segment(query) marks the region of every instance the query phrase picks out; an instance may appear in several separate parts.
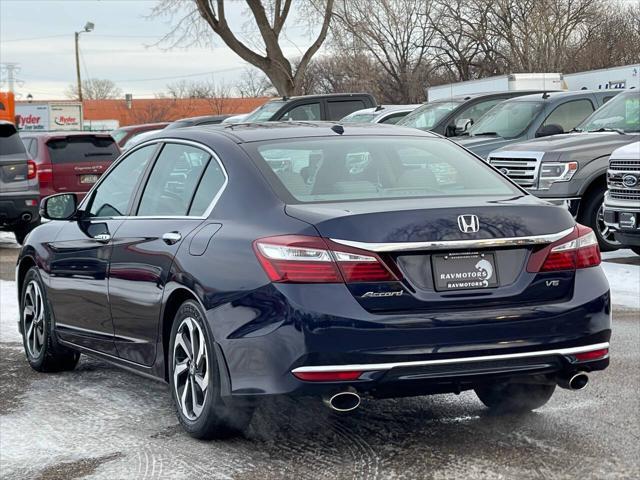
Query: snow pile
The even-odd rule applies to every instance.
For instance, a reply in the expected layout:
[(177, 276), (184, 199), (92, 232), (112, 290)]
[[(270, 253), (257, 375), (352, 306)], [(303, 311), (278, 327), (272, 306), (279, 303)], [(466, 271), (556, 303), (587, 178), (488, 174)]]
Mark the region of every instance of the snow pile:
[(0, 280), (0, 342), (22, 342), (21, 336), (18, 330), (18, 323), (19, 315), (17, 294), (15, 282)]

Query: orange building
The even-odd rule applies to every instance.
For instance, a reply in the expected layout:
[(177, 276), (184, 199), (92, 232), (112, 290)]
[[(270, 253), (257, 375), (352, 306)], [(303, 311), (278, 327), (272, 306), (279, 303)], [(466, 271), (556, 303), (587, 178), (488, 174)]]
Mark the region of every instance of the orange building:
[(266, 102), (270, 98), (218, 98), (196, 99), (170, 99), (166, 98), (152, 99), (133, 99), (129, 104), (124, 99), (108, 100), (87, 100), (83, 101), (84, 119), (92, 121), (117, 120), (120, 126), (167, 121), (173, 121), (181, 118), (206, 115), (237, 114), (247, 113)]

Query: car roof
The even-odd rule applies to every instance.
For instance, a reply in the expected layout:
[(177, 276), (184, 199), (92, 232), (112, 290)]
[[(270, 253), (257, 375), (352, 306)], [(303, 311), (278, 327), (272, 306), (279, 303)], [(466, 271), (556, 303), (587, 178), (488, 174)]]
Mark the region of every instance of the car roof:
[(109, 132), (99, 131), (66, 131), (62, 130), (58, 131), (48, 131), (44, 132), (40, 131), (34, 131), (24, 130), (19, 132), (21, 136), (32, 136), (42, 138), (70, 137), (81, 136), (92, 136), (111, 137), (111, 134)]
[(245, 143), (259, 141), (334, 136), (340, 135), (345, 136), (366, 136), (371, 135), (427, 137), (432, 138), (441, 138), (440, 136), (431, 132), (427, 132), (412, 128), (393, 125), (365, 123), (343, 124), (336, 122), (277, 121), (272, 122), (207, 125), (190, 127), (160, 132), (152, 138), (161, 138), (180, 137), (203, 140), (212, 135), (222, 135), (238, 143)]
[(339, 97), (344, 97), (365, 96), (369, 97), (373, 96), (369, 93), (363, 92), (357, 92), (355, 93), (338, 93), (322, 94), (306, 95), (287, 97), (282, 97), (270, 99), (267, 103), (269, 102), (278, 101), (282, 102), (291, 101), (302, 99), (314, 99), (316, 98), (321, 99), (325, 98), (327, 99)]
[(508, 100), (509, 102), (520, 101), (526, 101), (539, 100), (551, 103), (558, 100), (575, 97), (582, 97), (594, 94), (603, 96), (607, 94), (617, 95), (621, 91), (611, 90), (579, 90), (577, 91), (567, 91), (545, 92), (544, 96), (540, 93), (516, 97)]
[(192, 117), (188, 117), (179, 119), (174, 121), (173, 123), (182, 122), (196, 124), (200, 122), (212, 121), (219, 120), (223, 120), (231, 116), (230, 114), (222, 114), (220, 115), (207, 115)]
[(392, 105), (385, 104), (377, 107), (371, 107), (355, 111), (346, 116), (352, 116), (360, 114), (370, 114), (368, 113), (382, 114), (397, 111), (411, 111), (417, 108), (423, 104)]
[(153, 122), (151, 123), (139, 124), (133, 125), (129, 125), (120, 127), (113, 130), (130, 131), (140, 129), (160, 128), (169, 124), (171, 122)]
[(523, 95), (527, 95), (531, 94), (542, 95), (543, 90), (534, 89), (530, 90), (522, 90), (502, 91), (488, 92), (464, 94), (465, 95), (457, 95), (445, 98), (441, 98), (423, 103), (423, 105), (427, 104), (452, 101), (464, 101), (473, 100), (479, 98), (501, 97), (506, 95), (512, 98), (516, 97), (518, 98)]

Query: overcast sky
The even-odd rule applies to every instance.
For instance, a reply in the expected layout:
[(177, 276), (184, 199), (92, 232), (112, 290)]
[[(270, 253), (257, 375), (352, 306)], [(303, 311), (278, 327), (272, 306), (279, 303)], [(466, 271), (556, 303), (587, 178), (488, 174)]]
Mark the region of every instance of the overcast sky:
[[(0, 62), (18, 62), (21, 68), (16, 77), (21, 81), (16, 90), (24, 99), (29, 92), (36, 100), (64, 98), (64, 92), (69, 84), (75, 83), (74, 32), (82, 29), (87, 21), (95, 22), (95, 31), (81, 34), (81, 72), (83, 78), (110, 78), (126, 93), (132, 93), (135, 98), (150, 98), (165, 89), (166, 85), (183, 79), (190, 80), (209, 79), (213, 73), (216, 81), (230, 83), (237, 79), (247, 64), (217, 39), (213, 47), (193, 47), (168, 50), (152, 45), (171, 29), (167, 19), (147, 18), (155, 4), (156, 0), (0, 0)], [(310, 44), (306, 26), (292, 23), (283, 39), (287, 51), (293, 55)], [(248, 36), (252, 35), (248, 17), (243, 15), (243, 5), (238, 3), (227, 8), (232, 27), (244, 25)], [(7, 88), (4, 82), (0, 89)]]

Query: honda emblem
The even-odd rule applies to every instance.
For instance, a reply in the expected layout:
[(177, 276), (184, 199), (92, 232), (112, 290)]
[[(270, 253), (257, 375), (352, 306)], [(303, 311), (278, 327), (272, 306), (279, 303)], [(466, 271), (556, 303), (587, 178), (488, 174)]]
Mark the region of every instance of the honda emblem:
[(479, 231), (479, 218), (475, 215), (470, 214), (468, 215), (458, 215), (458, 225), (461, 232), (466, 233), (475, 233)]

